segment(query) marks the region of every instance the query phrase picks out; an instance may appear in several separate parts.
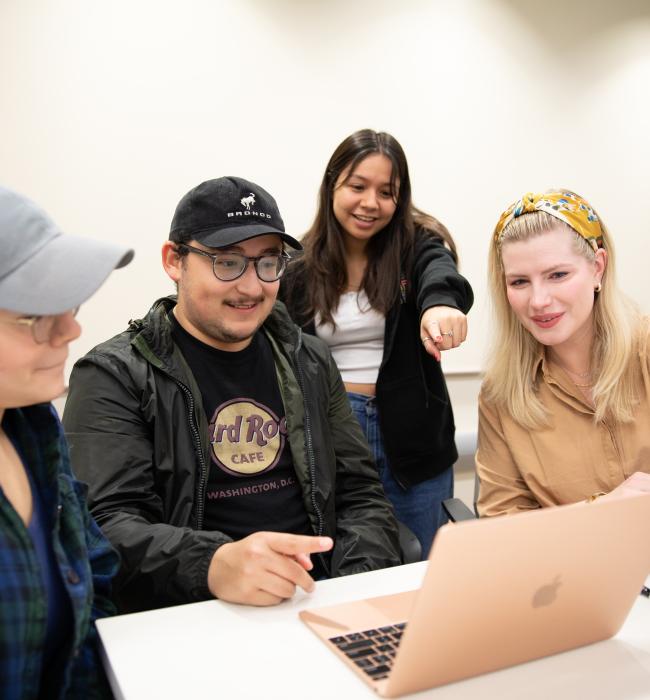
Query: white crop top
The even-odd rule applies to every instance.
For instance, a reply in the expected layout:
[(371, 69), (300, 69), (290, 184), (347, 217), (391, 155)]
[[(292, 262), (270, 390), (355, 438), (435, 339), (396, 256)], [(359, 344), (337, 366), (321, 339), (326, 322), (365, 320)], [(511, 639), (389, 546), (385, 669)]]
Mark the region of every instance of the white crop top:
[(383, 354), (385, 323), (385, 317), (370, 306), (366, 293), (363, 290), (341, 294), (337, 310), (332, 314), (336, 325), (335, 331), (330, 324), (321, 325), (321, 316), (317, 314), (315, 320), (316, 334), (328, 344), (344, 382), (372, 384), (376, 383)]

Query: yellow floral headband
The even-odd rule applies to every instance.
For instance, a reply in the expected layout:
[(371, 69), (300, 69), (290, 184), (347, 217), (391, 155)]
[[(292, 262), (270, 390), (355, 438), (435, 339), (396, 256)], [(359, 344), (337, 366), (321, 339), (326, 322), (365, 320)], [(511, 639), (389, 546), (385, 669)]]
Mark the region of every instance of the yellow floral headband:
[(567, 191), (549, 191), (542, 194), (528, 193), (509, 207), (501, 216), (494, 232), (494, 239), (497, 243), (507, 225), (514, 219), (524, 214), (536, 211), (543, 211), (567, 224), (590, 243), (594, 250), (603, 246), (602, 231), (598, 217), (588, 202), (574, 193)]

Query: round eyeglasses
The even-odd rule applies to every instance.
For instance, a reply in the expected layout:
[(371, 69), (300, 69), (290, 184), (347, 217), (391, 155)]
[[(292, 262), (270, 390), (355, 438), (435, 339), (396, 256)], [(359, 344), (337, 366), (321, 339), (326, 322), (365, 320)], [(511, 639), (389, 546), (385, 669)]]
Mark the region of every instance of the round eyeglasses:
[(214, 276), (221, 281), (232, 281), (242, 276), (245, 272), (250, 262), (254, 264), (255, 271), (259, 279), (264, 282), (274, 282), (280, 279), (285, 271), (290, 257), (285, 251), (278, 253), (269, 253), (255, 257), (251, 257), (235, 252), (210, 253), (187, 244), (179, 244), (178, 248), (185, 248), (189, 251), (211, 259)]
[(65, 320), (71, 316), (74, 318), (78, 314), (79, 307), (66, 312), (54, 315), (26, 316), (15, 319), (2, 321), (5, 323), (29, 327), (34, 341), (38, 344), (43, 344), (49, 342), (56, 333), (60, 332), (61, 326)]

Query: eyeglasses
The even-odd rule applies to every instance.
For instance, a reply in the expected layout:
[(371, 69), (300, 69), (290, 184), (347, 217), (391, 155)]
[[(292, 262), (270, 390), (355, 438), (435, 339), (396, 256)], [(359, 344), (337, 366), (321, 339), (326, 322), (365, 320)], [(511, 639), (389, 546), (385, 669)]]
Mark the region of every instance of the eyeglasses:
[(214, 276), (221, 281), (232, 281), (242, 276), (248, 267), (249, 262), (253, 262), (257, 276), (262, 282), (275, 282), (284, 274), (290, 256), (284, 251), (278, 254), (270, 253), (255, 257), (251, 257), (235, 252), (228, 252), (212, 254), (187, 244), (179, 244), (179, 248), (185, 248), (192, 252), (211, 259)]
[(30, 328), (34, 341), (38, 344), (43, 344), (49, 342), (56, 333), (61, 331), (62, 325), (67, 318), (76, 316), (80, 307), (78, 307), (70, 311), (55, 315), (28, 316), (10, 320), (4, 320), (1, 322), (16, 325), (26, 326)]

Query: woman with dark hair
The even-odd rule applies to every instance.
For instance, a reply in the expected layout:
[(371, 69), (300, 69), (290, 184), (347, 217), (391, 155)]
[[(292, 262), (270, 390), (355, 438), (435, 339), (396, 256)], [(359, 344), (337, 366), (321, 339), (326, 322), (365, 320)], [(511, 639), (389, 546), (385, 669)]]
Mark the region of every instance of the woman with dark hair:
[(87, 511), (84, 488), (72, 477), (67, 446), (59, 420), (50, 402), (64, 391), (64, 368), (69, 344), (81, 334), (75, 315), (77, 307), (92, 295), (113, 269), (129, 262), (134, 253), (120, 246), (62, 234), (44, 213), (25, 197), (0, 186), (0, 422), (0, 695), (4, 700), (40, 698), (83, 698), (112, 697), (101, 669), (94, 621), (115, 611), (109, 597), (111, 579), (118, 567), (118, 558)]
[(390, 134), (362, 129), (345, 139), (332, 154), (321, 185), (316, 219), (302, 240), (305, 254), (291, 262), (281, 284), (280, 294), (298, 324), (327, 341), (346, 387), (354, 415), (360, 421), (375, 457), (384, 487), (398, 518), (417, 535), (425, 559), (438, 526), (444, 522), (439, 502), (453, 494), (453, 464), (457, 458), (453, 416), (440, 363), (441, 351), (457, 347), (465, 340), (467, 330), (466, 315), (474, 299), (469, 283), (456, 271), (457, 256), (453, 238), (439, 221), (413, 207), (407, 161), (400, 144)]

